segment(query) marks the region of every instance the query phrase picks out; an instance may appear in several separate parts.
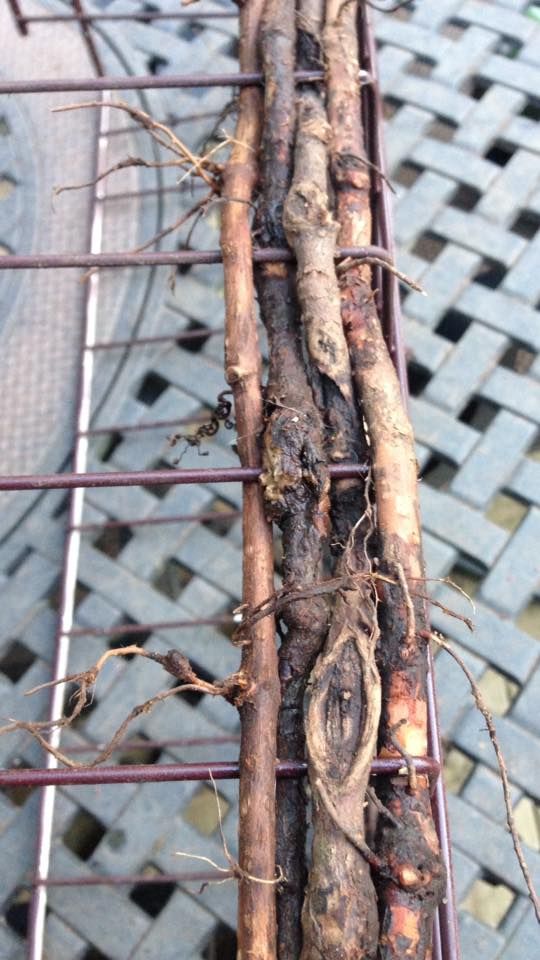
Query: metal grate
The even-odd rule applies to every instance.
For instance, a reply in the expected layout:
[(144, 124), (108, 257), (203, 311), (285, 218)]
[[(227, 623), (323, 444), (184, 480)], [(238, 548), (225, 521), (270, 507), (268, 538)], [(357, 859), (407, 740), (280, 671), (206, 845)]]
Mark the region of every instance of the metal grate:
[[(91, 488), (135, 487), (147, 489), (195, 484), (212, 485), (255, 483), (261, 471), (256, 467), (164, 468), (100, 472), (89, 469), (89, 438), (132, 430), (152, 430), (183, 422), (163, 419), (136, 424), (115, 423), (91, 427), (94, 364), (97, 353), (158, 342), (188, 342), (202, 336), (197, 330), (97, 340), (97, 305), (102, 273), (93, 272), (86, 285), (85, 320), (79, 359), (80, 384), (72, 472), (1, 477), (0, 491), (70, 490), (69, 517), (60, 590), (59, 615), (51, 680), (56, 680), (68, 674), (68, 659), (73, 640), (79, 636), (119, 636), (231, 623), (231, 614), (131, 623), (101, 628), (76, 628), (74, 616), (82, 538), (90, 529), (119, 530), (137, 526), (219, 521), (223, 513), (217, 510), (150, 517), (134, 514), (125, 520), (85, 523), (84, 490)], [(210, 880), (216, 875), (201, 870), (173, 874), (88, 877), (63, 877), (49, 874), (56, 786), (146, 783), (232, 779), (240, 775), (237, 761), (118, 765), (81, 769), (59, 769), (56, 760), (48, 754), (45, 767), (0, 771), (0, 785), (11, 789), (41, 786), (39, 839), (35, 866), (29, 935), (29, 957), (35, 960), (43, 956), (48, 889), (55, 886), (148, 883), (165, 885), (188, 880)], [(138, 90), (240, 87), (262, 83), (262, 75), (230, 73), (107, 77), (94, 32), (101, 22), (119, 20), (147, 22), (157, 19), (194, 20), (235, 17), (234, 11), (192, 12), (126, 14), (86, 13), (80, 0), (73, 0), (73, 13), (25, 15), (19, 0), (8, 0), (18, 27), (23, 36), (45, 22), (78, 23), (97, 77), (85, 79), (1, 81), (0, 93), (18, 94), (95, 91), (102, 95), (102, 107), (94, 150), (96, 175), (103, 167), (108, 145), (114, 136), (107, 104), (111, 90)], [(0, 269), (112, 268), (172, 266), (178, 270), (193, 265), (220, 265), (222, 256), (218, 250), (167, 250), (139, 253), (101, 253), (104, 199), (109, 199), (99, 183), (93, 192), (89, 252), (81, 254), (7, 254), (0, 259)], [(378, 170), (384, 167), (380, 111), (373, 42), (367, 18), (363, 15), (359, 24), (360, 40), (371, 81), (364, 89), (370, 159)], [(404, 392), (406, 381), (396, 279), (378, 267), (374, 271), (381, 317)], [(444, 858), (451, 867), (443, 785), (438, 775), (441, 761), (434, 689), (430, 674), (430, 757), (416, 759), (417, 768), (434, 778), (433, 806)], [(387, 261), (393, 260), (391, 225), (387, 189), (381, 177), (373, 176), (375, 244), (368, 248), (349, 248), (339, 251), (340, 258), (374, 256)], [(439, 910), (435, 927), (434, 958), (454, 959), (460, 957), (450, 868), (447, 898)], [(289, 762), (276, 764), (277, 777), (304, 776), (306, 764)], [(290, 250), (255, 250), (254, 260), (282, 261), (291, 258)], [(375, 760), (372, 767), (373, 776), (389, 775), (401, 765), (401, 761)], [(53, 687), (47, 715), (51, 718), (62, 712), (63, 688)], [(365, 468), (357, 465), (339, 465), (330, 468), (331, 477), (359, 476)], [(145, 750), (187, 741), (145, 739)], [(297, 81), (322, 80), (322, 72), (297, 72)], [(238, 515), (238, 510), (228, 509), (231, 519)], [(231, 733), (230, 743), (238, 742)], [(203, 744), (195, 737), (194, 746)], [(132, 748), (140, 749), (140, 740)]]

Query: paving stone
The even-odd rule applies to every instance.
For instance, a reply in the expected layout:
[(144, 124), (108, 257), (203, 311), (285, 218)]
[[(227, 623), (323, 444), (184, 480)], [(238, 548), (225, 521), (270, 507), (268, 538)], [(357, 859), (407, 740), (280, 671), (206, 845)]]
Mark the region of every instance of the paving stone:
[[(203, 907), (200, 901), (182, 891), (177, 890), (153, 922), (150, 930), (137, 947), (132, 955), (133, 960), (154, 960), (158, 957), (162, 960), (177, 960), (180, 950), (182, 958), (189, 960), (196, 957), (209, 940), (213, 929), (217, 924), (216, 917)], [(189, 921), (179, 925), (179, 917), (187, 917)]]
[(378, 18), (377, 27), (377, 37), (379, 41), (401, 47), (430, 60), (438, 62), (444, 59), (450, 54), (452, 47), (451, 41), (442, 36), (434, 33), (428, 28), (418, 25), (411, 21), (402, 21), (395, 18), (385, 16)]
[[(445, 737), (449, 737), (455, 725), (470, 706), (470, 692), (457, 663), (442, 650), (437, 656), (435, 662), (436, 686), (442, 735)], [(457, 644), (453, 646), (475, 678), (480, 677), (485, 668), (485, 663), (477, 657), (462, 649)]]
[(450, 83), (456, 87), (466, 81), (471, 74), (481, 67), (486, 57), (497, 44), (497, 37), (491, 32), (480, 27), (473, 26), (468, 28), (460, 39), (458, 43), (453, 44), (449, 55), (439, 63), (433, 72), (433, 77), (440, 81)]
[[(463, 409), (472, 395), (479, 390), (505, 349), (507, 341), (504, 336), (473, 324), (462, 336), (451, 355), (441, 366), (424, 391), (424, 397), (449, 411), (456, 413)], [(491, 395), (498, 395), (493, 389)]]
[[(51, 887), (48, 895), (50, 906), (73, 930), (112, 960), (126, 960), (149, 928), (150, 918), (113, 887), (97, 886), (92, 889), (92, 896), (88, 897), (88, 888), (71, 886), (69, 887)], [(55, 851), (55, 863), (58, 874), (73, 876), (89, 876), (91, 872), (87, 865), (64, 848)], [(114, 915), (114, 924), (104, 923), (104, 917)]]
[(420, 484), (420, 503), (423, 522), (427, 530), (455, 545), (458, 549), (488, 566), (493, 562), (505, 544), (507, 537), (506, 533), (494, 524), (487, 520), (479, 513), (450, 495), (425, 485)]
[[(448, 807), (451, 821), (454, 825), (452, 830), (453, 842), (472, 859), (483, 866), (502, 882), (518, 892), (526, 893), (526, 886), (514, 853), (511, 837), (507, 830), (467, 803), (460, 796), (448, 795)], [(540, 874), (540, 855), (526, 847), (525, 853), (535, 885)]]
[[(85, 954), (87, 950), (87, 942), (80, 937), (57, 916), (52, 912), (47, 917), (45, 929), (45, 943), (44, 947), (45, 959), (49, 956), (53, 960), (66, 960), (83, 960)], [(48, 944), (53, 945), (54, 954), (48, 954)]]
[(474, 880), (478, 878), (480, 871), (479, 866), (456, 847), (452, 852), (452, 858), (453, 872), (455, 887), (455, 892), (458, 903), (463, 899)]
[[(521, 726), (506, 717), (496, 717), (497, 734), (507, 765), (510, 779), (531, 796), (540, 799), (540, 772), (534, 760), (540, 745), (539, 740)], [(454, 733), (454, 739), (458, 746), (496, 770), (497, 764), (492, 745), (485, 729), (485, 723), (475, 707), (471, 709)]]
[(478, 433), (467, 425), (455, 420), (451, 415), (420, 398), (410, 398), (410, 409), (416, 437), (423, 443), (429, 446), (431, 450), (446, 457), (454, 463), (463, 463), (478, 442)]
[(520, 90), (532, 97), (537, 95), (540, 73), (538, 67), (497, 55), (492, 55), (482, 65), (479, 72), (483, 78), (499, 83), (504, 83), (506, 86)]
[[(512, 132), (515, 122), (525, 118), (513, 117), (524, 105), (526, 101), (524, 94), (498, 84), (493, 84), (475, 104), (464, 122), (457, 128), (454, 138), (455, 143), (467, 148), (477, 155), (483, 155), (501, 134), (513, 142), (522, 142), (515, 140)], [(488, 5), (481, 3), (483, 10), (489, 9)], [(528, 121), (528, 125), (534, 126)]]
[(427, 531), (423, 536), (423, 550), (427, 576), (438, 577), (446, 576), (455, 563), (457, 555), (456, 549), (440, 540), (439, 538), (431, 536)]
[(504, 131), (504, 139), (511, 143), (524, 148), (530, 151), (540, 152), (540, 130), (537, 122), (521, 115), (517, 115), (511, 119)]
[(536, 430), (532, 423), (502, 409), (497, 415), (451, 483), (451, 490), (473, 505), (481, 508), (486, 506), (499, 488), (503, 488), (524, 453), (534, 438)]
[(540, 506), (540, 463), (534, 461), (529, 459), (524, 459), (509, 483), (509, 489), (525, 500)]
[[(152, 852), (152, 861), (164, 872), (170, 872), (178, 868), (179, 861), (175, 856), (175, 850), (207, 856), (219, 864), (224, 864), (223, 848), (220, 838), (204, 836), (178, 815), (167, 823), (166, 830)], [(237, 895), (236, 884), (228, 883), (220, 885), (209, 885), (205, 890), (201, 903), (210, 910), (225, 923), (234, 929), (236, 922), (236, 903)], [(182, 888), (193, 893), (193, 885), (183, 884)], [(225, 817), (224, 825), (226, 829), (229, 817)], [(231, 854), (235, 856), (235, 848), (231, 846)]]
[(437, 325), (445, 314), (467, 287), (471, 277), (477, 270), (481, 262), (479, 255), (455, 245), (448, 243), (422, 276), (422, 281), (427, 296), (412, 291), (406, 299), (405, 308), (407, 315), (431, 326)]
[(172, 820), (181, 809), (187, 805), (198, 788), (198, 783), (172, 783), (149, 783), (139, 785), (117, 825), (107, 832), (93, 853), (88, 863), (89, 867), (97, 873), (121, 874), (138, 873), (151, 858), (151, 851), (163, 832), (163, 820)]
[[(538, 170), (538, 157), (530, 151), (518, 150), (509, 161), (489, 187), (485, 184), (486, 191), (477, 204), (476, 211), (481, 215), (503, 226), (509, 226), (516, 219), (516, 209), (527, 207), (527, 199), (538, 184), (539, 177)], [(526, 294), (527, 288), (522, 286), (522, 292)], [(535, 295), (531, 289), (531, 296)]]
[(438, 214), (434, 220), (432, 229), (438, 234), (457, 244), (461, 245), (478, 253), (485, 257), (508, 266), (512, 265), (525, 248), (527, 242), (522, 238), (504, 229), (473, 212), (466, 212), (456, 209), (447, 207)]
[(483, 583), (481, 590), (482, 597), (503, 613), (516, 615), (523, 607), (529, 598), (538, 587), (540, 575), (540, 564), (538, 550), (538, 544), (540, 536), (540, 510), (531, 508), (502, 555)]
[[(462, 792), (461, 797), (495, 821), (502, 824), (506, 824), (506, 813), (500, 776), (490, 770), (483, 764), (478, 764), (474, 769)], [(514, 807), (522, 795), (518, 788), (512, 785), (511, 789), (512, 803)]]
[(0, 957), (10, 958), (10, 960), (23, 960), (26, 954), (26, 949), (23, 942), (6, 924), (2, 917), (0, 924)]
[(540, 670), (536, 670), (532, 675), (528, 683), (524, 686), (511, 711), (511, 716), (524, 727), (530, 729), (540, 737), (540, 714), (538, 710), (538, 705), (540, 702)]
[(509, 942), (504, 946), (504, 960), (524, 960), (525, 957), (533, 957), (537, 948), (538, 942), (538, 924), (531, 904), (529, 905), (526, 915)]
[[(453, 143), (443, 143), (426, 137), (418, 143), (411, 153), (412, 160), (419, 165), (435, 171), (445, 178), (451, 178), (478, 189), (487, 189), (498, 177), (499, 169), (496, 165), (480, 157), (472, 156), (469, 150)], [(421, 221), (416, 228), (419, 233), (423, 225)], [(429, 220), (433, 218), (435, 211), (431, 210)], [(402, 238), (397, 234), (398, 243)], [(412, 190), (406, 196), (411, 196)]]
[(534, 22), (514, 11), (501, 9), (500, 4), (491, 5), (475, 0), (467, 0), (460, 5), (458, 17), (460, 21), (477, 24), (496, 33), (524, 42), (535, 32)]
[(518, 629), (510, 620), (502, 618), (487, 606), (475, 599), (475, 609), (472, 613), (470, 605), (454, 591), (447, 587), (440, 586), (435, 591), (436, 598), (449, 609), (467, 616), (472, 616), (474, 624), (474, 632), (470, 631), (464, 623), (446, 615), (434, 606), (431, 611), (431, 619), (436, 629), (453, 638), (473, 652), (521, 683), (526, 681), (537, 661), (538, 654), (528, 635)]
[[(540, 350), (540, 327), (537, 313), (529, 306), (517, 301), (514, 296), (510, 296), (502, 290), (491, 290), (486, 287), (476, 283), (471, 283), (462, 293), (456, 303), (456, 308), (468, 316), (497, 330), (530, 347), (534, 350)], [(515, 266), (519, 267), (522, 257)]]
[[(540, 232), (534, 237), (516, 263), (504, 278), (503, 285), (506, 290), (517, 297), (529, 299), (536, 303), (540, 297), (540, 283), (538, 265), (540, 254)], [(533, 336), (538, 344), (540, 337), (538, 318), (533, 326)], [(524, 201), (523, 206), (527, 206)], [(538, 158), (535, 158), (537, 164)]]
[[(394, 97), (401, 101), (405, 101), (417, 107), (428, 110), (440, 117), (459, 124), (467, 115), (471, 107), (471, 102), (467, 96), (440, 83), (401, 73), (399, 77), (399, 86), (395, 87), (395, 75), (400, 67), (397, 67), (393, 72), (386, 69), (389, 59), (385, 54), (391, 48), (385, 47), (381, 56), (380, 63), (381, 89), (384, 95)], [(402, 67), (412, 59), (405, 55), (399, 58), (401, 62), (398, 66)], [(399, 59), (394, 55), (394, 61)], [(395, 52), (401, 54), (402, 50)]]
[(430, 331), (426, 326), (411, 319), (405, 318), (405, 328), (406, 352), (415, 362), (431, 371), (435, 371), (449, 354), (452, 348), (451, 343), (443, 337)]
[(494, 960), (504, 946), (504, 939), (502, 935), (481, 923), (468, 913), (463, 911), (460, 918), (460, 929), (461, 947), (464, 957), (473, 957), (477, 960)]
[(540, 424), (540, 384), (528, 377), (497, 366), (482, 385), (479, 391), (481, 396), (499, 405), (503, 406)]
[[(397, 204), (395, 219), (395, 235), (398, 242), (404, 244), (408, 243), (430, 223), (438, 209), (442, 207), (455, 188), (454, 182), (443, 176), (428, 170), (423, 172), (415, 183), (407, 193), (402, 201)], [(427, 141), (421, 141), (419, 147)], [(416, 151), (412, 157), (416, 159)]]
[(418, 4), (413, 13), (412, 19), (416, 22), (424, 25), (435, 31), (438, 28), (454, 15), (457, 10), (461, 7), (462, 0), (442, 0), (435, 6), (423, 4)]
[(410, 151), (422, 136), (429, 125), (433, 120), (433, 115), (427, 111), (407, 105), (403, 105), (390, 120), (385, 123), (385, 140), (388, 172), (392, 175), (403, 160), (409, 157)]

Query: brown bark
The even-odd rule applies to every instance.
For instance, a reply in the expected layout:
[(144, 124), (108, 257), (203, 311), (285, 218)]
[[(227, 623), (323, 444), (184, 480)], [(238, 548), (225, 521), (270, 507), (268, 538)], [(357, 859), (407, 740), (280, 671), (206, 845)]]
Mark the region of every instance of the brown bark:
[[(246, 960), (274, 960), (276, 953), (275, 880), (275, 767), (277, 717), (279, 694), (274, 619), (269, 617), (258, 622), (249, 632), (248, 643), (243, 647), (242, 670), (250, 685), (241, 712), (242, 728), (240, 753), (239, 864), (245, 875), (239, 882), (238, 955)], [(243, 465), (256, 466), (261, 462), (260, 439), (263, 428), (260, 353), (256, 328), (249, 205), (257, 176), (257, 154), (261, 133), (262, 97), (257, 87), (245, 87), (239, 94), (238, 120), (230, 158), (223, 175), (223, 206), (221, 243), (224, 267), (226, 318), (225, 362), (227, 379), (233, 390), (237, 425), (239, 454)], [(262, 490), (257, 484), (245, 484), (244, 489), (243, 534), (244, 549), (243, 600), (250, 608), (256, 606), (273, 592), (273, 554), (271, 528), (265, 516)], [(250, 0), (240, 10), (240, 70), (251, 71), (258, 70), (257, 43), (263, 0)]]
[[(402, 403), (399, 385), (376, 313), (368, 266), (352, 266), (341, 273), (342, 312), (355, 380), (371, 442), (381, 568), (400, 582), (399, 586), (385, 586), (380, 612), (381, 636), (378, 659), (384, 688), (380, 736), (381, 756), (424, 755), (427, 751), (426, 654), (417, 634), (427, 624), (424, 603), (411, 604), (406, 581), (424, 576), (417, 499), (417, 472), (412, 429)], [(380, 960), (426, 960), (430, 956), (433, 913), (444, 891), (444, 872), (430, 809), (428, 778), (419, 776), (415, 788), (401, 776), (378, 784), (379, 797), (394, 816), (398, 825), (384, 816), (379, 819), (377, 854), (391, 868), (377, 877), (381, 917)], [(340, 225), (339, 244), (365, 244), (371, 241), (368, 172), (360, 118), (359, 67), (355, 36), (356, 4), (329, 0), (324, 41), (327, 66), (330, 117), (333, 131), (332, 168)]]
[[(323, 447), (323, 424), (313, 396), (304, 357), (293, 271), (287, 264), (262, 264), (257, 273), (257, 284), (262, 318), (268, 332), (270, 367), (266, 394), (268, 417), (264, 443), (264, 473), (262, 479), (268, 513), (282, 530), (284, 590), (297, 590), (321, 578), (321, 555), (328, 524), (328, 480)], [(261, 34), (265, 92), (264, 127), (261, 164), (262, 197), (257, 216), (257, 235), (262, 246), (286, 246), (282, 215), (291, 177), (293, 140), (295, 131), (294, 80), (296, 30), (294, 5), (287, 0), (267, 0)], [(318, 597), (286, 605), (282, 617), (286, 627), (279, 654), (282, 701), (278, 733), (278, 758), (300, 760), (305, 756), (303, 702), (306, 682), (326, 632), (328, 619), (326, 598)], [(277, 787), (277, 861), (286, 878), (278, 893), (278, 956), (284, 960), (299, 956), (301, 947), (301, 910), (306, 880), (306, 797), (302, 780), (281, 780)]]
[[(334, 600), (328, 638), (311, 677), (312, 689), (306, 725), (310, 784), (313, 800), (313, 836), (312, 861), (303, 912), (304, 941), (301, 957), (306, 960), (374, 957), (377, 939), (377, 917), (373, 890), (365, 857), (363, 800), (376, 739), (378, 715), (378, 682), (373, 656), (377, 633), (374, 602), (369, 588), (341, 590)], [(339, 292), (334, 263), (337, 226), (330, 212), (327, 185), (329, 127), (319, 92), (306, 89), (300, 94), (293, 183), (285, 205), (284, 226), (297, 260), (297, 286), (308, 353), (317, 377), (317, 399), (325, 415), (327, 456), (334, 460), (358, 458), (360, 430), (354, 402), (348, 352), (341, 321)], [(333, 531), (342, 548), (364, 509), (364, 490), (354, 483), (336, 485), (332, 498)], [(322, 4), (306, 3), (299, 9), (304, 49), (318, 57)], [(354, 540), (338, 563), (338, 571), (356, 572), (364, 567), (363, 550), (356, 547)]]

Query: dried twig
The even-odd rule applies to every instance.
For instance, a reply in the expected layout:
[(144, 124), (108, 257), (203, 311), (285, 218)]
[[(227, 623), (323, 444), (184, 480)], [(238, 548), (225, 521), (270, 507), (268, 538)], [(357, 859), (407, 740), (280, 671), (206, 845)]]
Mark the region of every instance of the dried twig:
[[(53, 721), (12, 721), (0, 728), (0, 735), (23, 729), (36, 739), (44, 749), (69, 768), (94, 767), (106, 761), (118, 747), (133, 720), (150, 712), (158, 704), (175, 695), (190, 691), (224, 697), (239, 707), (248, 691), (248, 685), (241, 672), (223, 680), (210, 683), (197, 676), (186, 657), (177, 651), (171, 650), (165, 655), (149, 651), (135, 644), (106, 651), (93, 666), (85, 671), (41, 684), (26, 692), (27, 697), (52, 686), (69, 683), (76, 683), (78, 687), (71, 699), (74, 705), (70, 713)], [(170, 674), (182, 682), (178, 685), (160, 692), (132, 709), (102, 750), (87, 764), (74, 760), (49, 743), (43, 734), (57, 728), (65, 728), (71, 725), (81, 714), (87, 704), (92, 698), (94, 687), (101, 672), (109, 659), (121, 656), (138, 656), (149, 659), (159, 664)]]
[(493, 746), (496, 757), (503, 789), (507, 825), (511, 836), (516, 856), (527, 887), (537, 920), (540, 924), (540, 902), (535, 890), (531, 875), (522, 848), (512, 808), (511, 790), (506, 763), (497, 735), (493, 717), (484, 700), (479, 686), (464, 661), (447, 640), (436, 632), (427, 632), (420, 635), (425, 639), (429, 639), (447, 652), (459, 666), (467, 678), (477, 708), (485, 720), (489, 736)]
[[(223, 205), (221, 239), (224, 273), (225, 311), (225, 371), (227, 380), (233, 390), (240, 460), (245, 466), (257, 466), (262, 462), (259, 441), (263, 428), (263, 404), (261, 390), (261, 360), (255, 312), (251, 229), (249, 207), (258, 173), (257, 154), (261, 136), (262, 96), (258, 87), (243, 87), (239, 94), (236, 132), (228, 162), (223, 172)], [(269, 617), (251, 629), (250, 642), (242, 647), (242, 670), (252, 686), (241, 710), (239, 825), (239, 861), (244, 874), (272, 880), (275, 875), (275, 763), (279, 683), (273, 618)], [(261, 486), (247, 483), (243, 490), (243, 544), (244, 550), (243, 601), (251, 607), (260, 602), (273, 591), (273, 549), (271, 528), (266, 518)], [(241, 881), (239, 885), (238, 944), (240, 955), (260, 960), (274, 960), (276, 953), (275, 885)], [(258, 37), (264, 0), (252, 0), (240, 7), (240, 71), (258, 71)]]

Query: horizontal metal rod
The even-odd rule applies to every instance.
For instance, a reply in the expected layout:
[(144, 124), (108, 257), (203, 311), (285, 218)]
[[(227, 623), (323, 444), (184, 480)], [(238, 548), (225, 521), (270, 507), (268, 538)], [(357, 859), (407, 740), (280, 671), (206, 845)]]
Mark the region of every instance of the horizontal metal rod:
[(83, 532), (96, 532), (108, 529), (115, 529), (127, 527), (155, 526), (188, 522), (198, 523), (228, 521), (242, 516), (242, 510), (231, 510), (225, 511), (209, 511), (198, 514), (179, 514), (171, 516), (157, 516), (145, 518), (129, 518), (121, 520), (113, 520), (75, 525), (68, 529), (75, 529)]
[(238, 17), (238, 11), (193, 12), (183, 11), (166, 13), (162, 12), (143, 11), (136, 13), (115, 13), (81, 14), (77, 16), (65, 14), (24, 15), (23, 20), (27, 23), (68, 22), (84, 22), (109, 21), (150, 22), (154, 20), (198, 20), (230, 19)]
[[(174, 738), (155, 740), (142, 738), (122, 741), (117, 746), (115, 752), (134, 751), (142, 749), (148, 750), (164, 749), (175, 747), (210, 746), (240, 742), (240, 735), (230, 734), (224, 734), (219, 736), (205, 737), (194, 737)], [(70, 745), (70, 753), (74, 754), (81, 753), (100, 752), (108, 745), (104, 742), (101, 743)]]
[[(54, 784), (59, 786), (70, 785), (160, 782), (198, 781), (239, 779), (239, 764), (236, 760), (220, 762), (194, 763), (124, 765), (101, 767), (55, 768), (0, 770), (0, 787), (40, 787)], [(376, 776), (392, 776), (407, 770), (401, 758), (375, 758), (371, 765), (371, 775)], [(295, 778), (304, 776), (307, 770), (307, 763), (298, 761), (278, 761), (276, 765), (276, 777), (281, 778)], [(431, 758), (412, 758), (417, 773), (437, 777), (440, 770), (439, 764)]]
[(127, 338), (122, 340), (102, 341), (98, 341), (90, 348), (93, 350), (101, 350), (139, 346), (149, 345), (154, 343), (181, 342), (211, 337), (224, 334), (224, 328), (210, 328), (203, 327), (194, 329), (159, 335), (144, 337)]
[(214, 871), (196, 871), (174, 874), (142, 874), (102, 876), (90, 875), (78, 877), (51, 877), (41, 879), (37, 877), (31, 882), (32, 886), (60, 887), (99, 886), (109, 886), (163, 885), (196, 882), (201, 883), (215, 881), (217, 876), (220, 880), (233, 875), (231, 871), (224, 870), (218, 873)]
[(207, 422), (211, 412), (205, 414), (201, 413), (185, 417), (165, 420), (143, 421), (134, 424), (127, 423), (111, 424), (92, 428), (86, 431), (79, 432), (79, 436), (96, 436), (117, 433), (138, 432), (150, 430), (163, 429), (178, 426)]
[[(263, 81), (263, 74), (259, 72), (229, 73), (168, 75), (116, 76), (35, 80), (0, 81), (0, 94), (24, 93), (75, 92), (124, 90), (149, 89), (170, 89), (220, 87), (242, 87), (260, 85)], [(315, 82), (324, 80), (324, 70), (300, 70), (295, 73), (297, 83)]]
[[(83, 254), (35, 254), (19, 255), (7, 254), (0, 257), (0, 269), (42, 269), (128, 267), (141, 266), (218, 264), (222, 262), (222, 255), (220, 250), (178, 250), (172, 251), (119, 253)], [(363, 259), (376, 258), (391, 262), (390, 254), (385, 249), (377, 246), (337, 248), (336, 259), (346, 258)], [(294, 260), (292, 252), (284, 248), (253, 249), (253, 258), (255, 262), (281, 262)]]
[(156, 621), (144, 623), (123, 624), (106, 628), (74, 628), (65, 632), (72, 638), (87, 636), (98, 636), (102, 637), (149, 633), (162, 630), (179, 629), (188, 629), (192, 627), (228, 625), (235, 622), (231, 613), (219, 616), (204, 618), (174, 620), (170, 621)]
[[(239, 467), (226, 468), (166, 469), (147, 471), (139, 471), (50, 474), (37, 475), (7, 476), (0, 477), (0, 491), (15, 491), (57, 489), (121, 487), (140, 486), (178, 485), (198, 483), (205, 484), (236, 482), (256, 482), (263, 471), (257, 467)], [(367, 464), (346, 464), (332, 464), (329, 468), (330, 478), (339, 479), (362, 477), (367, 473)]]

